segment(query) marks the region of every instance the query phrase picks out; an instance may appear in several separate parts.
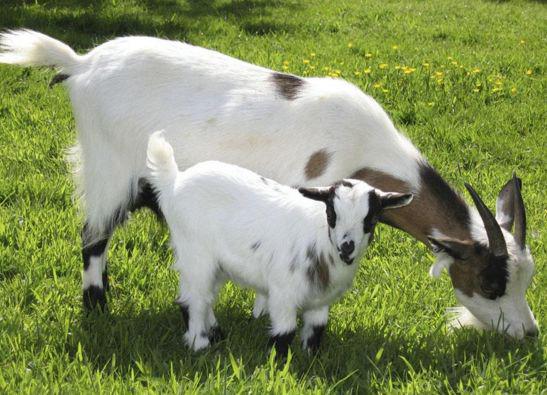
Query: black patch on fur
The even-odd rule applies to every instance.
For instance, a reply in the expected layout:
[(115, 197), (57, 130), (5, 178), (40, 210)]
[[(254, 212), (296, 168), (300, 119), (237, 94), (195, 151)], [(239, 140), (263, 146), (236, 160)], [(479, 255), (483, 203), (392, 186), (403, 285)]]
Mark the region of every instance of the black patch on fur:
[(215, 343), (221, 341), (225, 339), (225, 336), (223, 332), (219, 326), (218, 325), (211, 328), (209, 333), (208, 336), (209, 340), (211, 343)]
[(326, 327), (326, 325), (317, 325), (312, 328), (313, 332), (311, 336), (307, 339), (306, 346), (307, 350), (310, 352), (315, 353), (318, 351), (322, 337)]
[[(85, 235), (83, 240), (84, 246), (82, 249), (83, 264), (84, 270), (87, 270), (90, 264), (90, 258), (93, 256), (100, 256), (104, 254), (108, 242), (108, 238), (102, 239), (94, 243), (87, 245), (85, 241)], [(85, 226), (84, 228), (84, 234), (85, 232)]]
[(108, 276), (108, 272), (107, 265), (105, 265), (105, 268), (102, 274), (102, 281), (105, 291), (109, 291), (110, 289)]
[(49, 85), (50, 89), (51, 88), (55, 85), (63, 82), (70, 77), (70, 75), (59, 73), (60, 74), (56, 74), (52, 79)]
[(485, 256), (487, 264), (485, 268), (479, 273), (481, 292), (486, 298), (493, 300), (505, 295), (507, 283), (509, 275), (507, 268), (508, 256), (494, 256), (486, 246), (477, 243), (475, 246), (476, 253), (480, 256)]
[(163, 220), (164, 218), (163, 214), (160, 208), (158, 201), (158, 196), (151, 183), (145, 178), (140, 178), (138, 181), (138, 194), (131, 208), (131, 211), (135, 211), (139, 209), (144, 207), (148, 208), (153, 211), (159, 220)]
[(270, 337), (268, 344), (270, 346), (274, 345), (278, 356), (283, 358), (286, 357), (288, 353), (288, 349), (293, 340), (295, 336), (295, 330), (284, 334), (280, 334)]
[(375, 226), (379, 219), (379, 216), (381, 212), (381, 203), (380, 199), (377, 194), (374, 192), (369, 194), (369, 210), (366, 217), (364, 218), (363, 225), (364, 233), (371, 233), (371, 238), (373, 235)]
[(84, 307), (86, 311), (90, 311), (96, 309), (98, 306), (102, 311), (106, 311), (107, 302), (106, 301), (106, 294), (103, 288), (93, 285), (92, 285), (83, 291), (83, 301)]
[(450, 217), (450, 219), (466, 226), (469, 226), (470, 220), (468, 206), (458, 193), (453, 190), (442, 178), (435, 169), (425, 162), (420, 162), (419, 167), (420, 177), (422, 181), (422, 188), (433, 195), (435, 199), (441, 206), (441, 212)]
[(261, 246), (261, 242), (259, 241), (256, 242), (251, 245), (251, 250), (254, 252), (256, 252), (259, 247)]
[(275, 85), (277, 90), (284, 98), (288, 100), (292, 100), (296, 99), (305, 81), (298, 77), (293, 75), (281, 73), (272, 73), (272, 79)]
[(189, 310), (187, 306), (185, 305), (180, 305), (180, 308), (185, 326), (188, 327), (189, 319)]

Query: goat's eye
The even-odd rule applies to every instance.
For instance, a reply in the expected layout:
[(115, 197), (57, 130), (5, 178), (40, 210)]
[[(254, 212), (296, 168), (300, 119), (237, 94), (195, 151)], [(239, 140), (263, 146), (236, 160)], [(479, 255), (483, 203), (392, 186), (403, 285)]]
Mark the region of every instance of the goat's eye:
[(375, 218), (370, 219), (366, 218), (364, 220), (364, 226), (363, 226), (365, 235), (366, 234), (368, 233), (372, 233), (377, 222), (377, 219)]

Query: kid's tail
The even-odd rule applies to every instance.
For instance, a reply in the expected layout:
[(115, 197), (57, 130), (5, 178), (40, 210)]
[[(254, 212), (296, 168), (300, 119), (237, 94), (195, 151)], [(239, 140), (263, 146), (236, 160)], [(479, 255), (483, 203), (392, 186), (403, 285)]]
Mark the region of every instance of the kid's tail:
[(152, 182), (156, 188), (161, 189), (162, 186), (170, 185), (174, 180), (178, 172), (178, 167), (175, 160), (172, 146), (165, 140), (163, 131), (157, 131), (151, 135), (148, 142), (147, 155), (147, 165), (151, 172)]
[(0, 33), (0, 63), (11, 64), (25, 66), (47, 66), (60, 68), (63, 73), (68, 77), (73, 74), (77, 73), (77, 69), (82, 63), (83, 57), (77, 54), (67, 45), (50, 37), (32, 30), (23, 29), (21, 30), (13, 30)]

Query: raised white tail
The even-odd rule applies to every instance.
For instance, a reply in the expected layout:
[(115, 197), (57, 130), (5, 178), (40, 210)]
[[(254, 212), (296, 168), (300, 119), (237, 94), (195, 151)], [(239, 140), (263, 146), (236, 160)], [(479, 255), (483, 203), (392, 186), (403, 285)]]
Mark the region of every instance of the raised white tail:
[(155, 187), (161, 189), (161, 187), (172, 183), (178, 172), (178, 167), (175, 160), (173, 148), (165, 139), (163, 131), (157, 131), (151, 135), (148, 142), (147, 153), (147, 165), (151, 171), (151, 181)]
[(70, 75), (77, 73), (77, 68), (81, 65), (83, 57), (77, 54), (67, 45), (46, 35), (30, 30), (23, 29), (23, 30), (8, 31), (0, 34), (0, 63), (11, 64), (26, 66), (46, 66), (59, 68), (65, 73)]

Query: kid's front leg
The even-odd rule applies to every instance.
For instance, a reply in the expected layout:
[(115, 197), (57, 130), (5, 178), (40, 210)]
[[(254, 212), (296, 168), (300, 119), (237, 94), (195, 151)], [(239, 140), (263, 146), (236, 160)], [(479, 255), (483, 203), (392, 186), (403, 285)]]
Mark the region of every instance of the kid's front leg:
[(268, 308), (272, 327), (270, 332), (271, 334), (269, 344), (274, 346), (279, 357), (283, 358), (287, 356), (288, 349), (295, 335), (297, 324), (297, 309), (295, 304), (282, 295), (271, 294), (268, 298)]
[(325, 306), (323, 307), (304, 311), (303, 316), (304, 325), (301, 334), (303, 348), (311, 354), (317, 352), (319, 348), (321, 339), (327, 325), (329, 310), (329, 306)]

